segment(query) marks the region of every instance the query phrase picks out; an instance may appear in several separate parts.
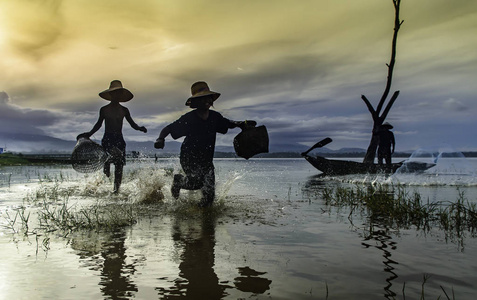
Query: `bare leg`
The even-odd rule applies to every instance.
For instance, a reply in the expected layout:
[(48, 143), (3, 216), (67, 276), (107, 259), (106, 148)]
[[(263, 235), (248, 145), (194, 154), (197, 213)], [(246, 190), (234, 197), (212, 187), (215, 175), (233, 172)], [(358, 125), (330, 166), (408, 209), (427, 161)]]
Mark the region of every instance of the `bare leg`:
[(109, 159), (105, 162), (103, 170), (104, 174), (108, 177), (110, 177), (110, 164), (111, 164), (109, 160)]
[(113, 192), (116, 193), (118, 193), (122, 180), (123, 170), (123, 165), (119, 163), (117, 164), (115, 164), (115, 173), (114, 184), (114, 188)]

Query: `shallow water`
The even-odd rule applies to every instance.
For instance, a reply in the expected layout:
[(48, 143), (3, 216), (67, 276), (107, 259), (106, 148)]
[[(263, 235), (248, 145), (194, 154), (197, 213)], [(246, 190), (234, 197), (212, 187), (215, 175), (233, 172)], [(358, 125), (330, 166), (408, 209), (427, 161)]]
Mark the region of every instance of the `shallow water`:
[[(347, 209), (329, 209), (322, 200), (320, 192), (326, 187), (374, 184), (401, 185), (412, 191), (417, 190), (426, 201), (455, 201), (462, 191), (469, 202), (477, 202), (477, 180), (473, 172), (477, 166), (477, 160), (468, 159), (462, 169), (459, 162), (444, 161), (424, 174), (410, 174), (324, 177), (303, 159), (253, 159), (249, 160), (219, 159), (215, 161), (217, 182), (217, 200), (213, 209), (201, 210), (195, 206), (200, 193), (183, 191), (178, 201), (173, 201), (170, 195), (171, 171), (179, 168), (177, 159), (151, 160), (146, 159), (128, 163), (120, 195), (111, 195), (112, 182), (99, 173), (87, 175), (74, 172), (70, 167), (7, 167), (0, 170), (0, 299), (168, 299), (172, 298), (205, 299), (413, 299), (420, 298), (423, 281), (426, 299), (445, 299), (443, 288), (451, 298), (453, 292), (456, 299), (474, 299), (477, 291), (477, 240), (468, 233), (456, 240), (447, 239), (444, 233), (436, 229), (425, 232), (414, 229), (391, 229), (375, 224), (371, 229), (365, 219), (354, 218), (351, 223)], [(58, 231), (49, 233), (37, 231), (36, 213), (44, 202), (61, 205), (66, 198), (70, 208), (77, 209), (97, 203), (134, 203), (150, 201), (155, 203), (143, 206), (135, 224), (112, 231), (79, 231), (63, 236)], [(29, 235), (23, 235), (17, 213), (22, 205), (30, 215)], [(161, 194), (164, 200), (154, 202)]]

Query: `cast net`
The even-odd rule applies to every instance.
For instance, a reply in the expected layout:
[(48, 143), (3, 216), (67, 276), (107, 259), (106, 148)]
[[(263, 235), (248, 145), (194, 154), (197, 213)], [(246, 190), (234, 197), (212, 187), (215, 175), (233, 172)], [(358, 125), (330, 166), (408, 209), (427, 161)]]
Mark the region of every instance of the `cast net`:
[(85, 173), (89, 173), (94, 172), (102, 168), (104, 164), (107, 160), (109, 156), (102, 146), (95, 142), (87, 138), (80, 138), (74, 148), (72, 153), (71, 160), (72, 165), (73, 169), (78, 172)]

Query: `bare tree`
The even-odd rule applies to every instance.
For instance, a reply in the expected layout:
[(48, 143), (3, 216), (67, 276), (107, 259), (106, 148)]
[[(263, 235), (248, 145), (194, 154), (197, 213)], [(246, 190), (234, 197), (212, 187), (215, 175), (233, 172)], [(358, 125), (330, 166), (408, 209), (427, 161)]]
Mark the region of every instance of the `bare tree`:
[(390, 63), (387, 64), (388, 70), (388, 75), (385, 89), (376, 109), (371, 105), (369, 100), (363, 95), (361, 97), (367, 106), (373, 118), (373, 129), (370, 143), (363, 161), (365, 163), (373, 163), (378, 145), (378, 140), (377, 131), (380, 125), (382, 125), (392, 106), (399, 94), (399, 90), (394, 92), (381, 115), (380, 114), (391, 88), (393, 73), (395, 63), (397, 39), (399, 29), (403, 22), (399, 20), (399, 15), (401, 0), (392, 0), (395, 8), (395, 15), (394, 30), (392, 42), (392, 49)]

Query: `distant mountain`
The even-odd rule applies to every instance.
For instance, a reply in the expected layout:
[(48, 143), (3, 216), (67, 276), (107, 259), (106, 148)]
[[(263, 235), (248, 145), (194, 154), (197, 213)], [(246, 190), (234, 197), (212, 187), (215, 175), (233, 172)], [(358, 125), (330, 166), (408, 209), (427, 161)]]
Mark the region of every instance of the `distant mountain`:
[(15, 134), (0, 132), (0, 147), (5, 147), (7, 151), (15, 152), (38, 153), (70, 153), (74, 147), (77, 141), (69, 141), (48, 136), (44, 135), (26, 134)]
[[(37, 153), (71, 153), (77, 141), (70, 141), (56, 138), (44, 135), (24, 134), (13, 134), (0, 132), (0, 147), (6, 147), (8, 151), (14, 152)], [(151, 154), (160, 152), (164, 154), (169, 153), (177, 154), (180, 150), (181, 142), (177, 142), (172, 140), (167, 140), (165, 150), (159, 150), (153, 148), (153, 141), (141, 142), (127, 141), (127, 152), (135, 151), (147, 154)], [(300, 153), (305, 151), (309, 148), (305, 145), (294, 143), (289, 144), (285, 143), (276, 143), (270, 142), (269, 149), (270, 153), (285, 153), (283, 152)], [(365, 153), (366, 149), (356, 148), (344, 148), (337, 150), (332, 150), (325, 147), (313, 150), (313, 153), (331, 154), (354, 153)], [(233, 144), (229, 146), (216, 146), (216, 152), (234, 152)], [(101, 143), (97, 139), (96, 142)]]
[(366, 150), (361, 148), (342, 148), (338, 150), (328, 150), (328, 152), (339, 153), (366, 153)]

